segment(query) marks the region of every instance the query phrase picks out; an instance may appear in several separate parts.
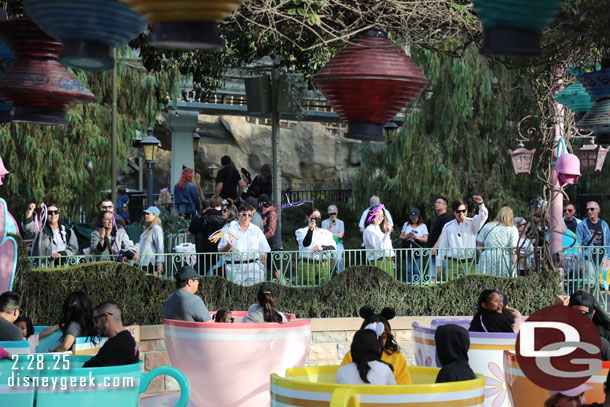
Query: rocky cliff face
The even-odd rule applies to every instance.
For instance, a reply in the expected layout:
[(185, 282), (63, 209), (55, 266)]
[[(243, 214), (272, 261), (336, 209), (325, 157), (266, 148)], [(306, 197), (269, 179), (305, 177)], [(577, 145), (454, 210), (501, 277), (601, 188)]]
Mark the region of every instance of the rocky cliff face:
[[(358, 149), (360, 142), (333, 135), (319, 123), (309, 122), (298, 122), (292, 129), (284, 128), (280, 130), (280, 151), (282, 183), (305, 182), (314, 182), (349, 181), (353, 172), (360, 164)], [(253, 175), (257, 173), (262, 165), (267, 163), (271, 164), (272, 155), (271, 146), (271, 127), (249, 123), (243, 117), (199, 115), (197, 132), (201, 137), (195, 166), (198, 173), (202, 174), (204, 180), (209, 178), (207, 167), (213, 164), (220, 166), (220, 158), (225, 154), (230, 156), (237, 167), (248, 169)], [(161, 147), (154, 169), (155, 192), (168, 185), (170, 176), (171, 144), (171, 132), (167, 128), (163, 119), (159, 117), (154, 135), (161, 141)], [(137, 189), (137, 174), (133, 171), (120, 182)], [(134, 151), (130, 157), (136, 157), (138, 153)]]

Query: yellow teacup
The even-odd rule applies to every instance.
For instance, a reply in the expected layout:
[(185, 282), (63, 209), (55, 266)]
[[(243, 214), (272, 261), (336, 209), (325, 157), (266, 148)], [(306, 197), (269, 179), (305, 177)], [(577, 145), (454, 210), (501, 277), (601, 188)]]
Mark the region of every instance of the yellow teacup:
[(347, 385), (334, 383), (336, 372), (340, 366), (318, 366), (287, 369), (285, 378), (281, 377), (276, 374), (271, 374), (271, 406), (310, 407), (330, 407), (347, 407), (374, 406), (385, 407), (389, 405), (393, 407), (439, 407), (439, 402), (446, 406), (476, 407), (484, 404), (484, 378), (479, 374), (475, 380), (438, 384), (434, 383), (440, 368), (418, 367), (409, 366), (409, 371), (414, 384), (389, 386), (385, 385)]

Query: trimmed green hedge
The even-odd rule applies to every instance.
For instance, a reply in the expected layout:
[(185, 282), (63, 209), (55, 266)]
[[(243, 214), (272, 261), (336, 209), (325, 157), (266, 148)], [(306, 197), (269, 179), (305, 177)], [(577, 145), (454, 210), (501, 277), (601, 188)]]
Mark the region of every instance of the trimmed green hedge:
[[(538, 309), (551, 304), (560, 291), (559, 274), (555, 272), (542, 272), (528, 277), (508, 278), (479, 275), (472, 275), (445, 284), (428, 287), (409, 286), (392, 278), (378, 268), (369, 266), (355, 266), (347, 269), (324, 286), (313, 288), (297, 288), (274, 284), (279, 308), (283, 311), (293, 313), (300, 317), (348, 317), (357, 316), (358, 309), (367, 303), (379, 310), (384, 306), (395, 307), (398, 316), (453, 315), (472, 315), (477, 297), (484, 288), (496, 288), (508, 294), (511, 299), (511, 306), (518, 309), (524, 314), (530, 314)], [(63, 268), (30, 270), (24, 267), (20, 268), (15, 279), (14, 290), (24, 296), (22, 307), (37, 325), (46, 325), (58, 322), (63, 301), (69, 292), (79, 290), (86, 292), (94, 305), (106, 300), (114, 300), (123, 307), (125, 323), (146, 325), (162, 323), (162, 307), (166, 298), (174, 289), (174, 282), (149, 276), (139, 269), (126, 264), (111, 262), (100, 262)], [(259, 286), (246, 287), (240, 286), (218, 277), (205, 277), (200, 285), (200, 295), (210, 310), (225, 308), (245, 311), (254, 300)]]

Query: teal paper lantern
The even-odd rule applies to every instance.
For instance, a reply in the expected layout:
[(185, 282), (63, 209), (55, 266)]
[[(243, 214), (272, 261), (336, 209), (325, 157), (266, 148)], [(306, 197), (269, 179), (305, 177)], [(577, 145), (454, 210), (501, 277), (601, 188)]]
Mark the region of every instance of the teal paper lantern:
[(597, 136), (600, 134), (606, 134), (610, 133), (610, 60), (606, 60), (602, 62), (602, 69), (597, 71), (582, 74), (576, 77), (586, 90), (594, 102), (592, 106), (578, 123), (576, 124), (578, 128), (593, 132)]
[(90, 71), (103, 71), (111, 69), (114, 65), (114, 60), (110, 55), (110, 49), (125, 44), (143, 31), (147, 25), (146, 21), (128, 5), (117, 0), (24, 0), (25, 11), (35, 24), (49, 35), (62, 42), (64, 47), (59, 56), (60, 62), (64, 65), (72, 68)]
[(543, 32), (550, 24), (560, 8), (562, 0), (473, 0), (475, 11), (483, 26), (484, 42), (480, 52), (484, 54), (516, 55), (521, 56), (537, 56), (541, 54), (540, 47)]
[(556, 93), (554, 97), (556, 101), (563, 105), (575, 113), (584, 113), (588, 111), (593, 104), (593, 101), (583, 86), (578, 80), (575, 83)]

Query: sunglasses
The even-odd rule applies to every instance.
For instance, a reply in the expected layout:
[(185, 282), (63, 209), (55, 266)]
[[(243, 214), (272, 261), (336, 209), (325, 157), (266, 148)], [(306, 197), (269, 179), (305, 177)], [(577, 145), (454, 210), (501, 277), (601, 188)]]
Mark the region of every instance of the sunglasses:
[(590, 211), (594, 211), (598, 209), (599, 208), (588, 208), (585, 210)]
[(467, 209), (463, 209), (461, 210), (456, 210), (455, 213), (467, 213)]
[(523, 227), (527, 225), (527, 223), (522, 223), (517, 226), (522, 227)]
[(48, 214), (51, 215), (59, 215), (60, 211), (58, 210), (48, 210)]
[(107, 314), (107, 315), (111, 315), (111, 316), (114, 314), (107, 312), (102, 314), (101, 314), (93, 317), (95, 322), (97, 323), (98, 319), (102, 317)]
[(111, 205), (107, 206), (102, 206), (100, 207), (104, 210), (109, 210), (113, 209), (113, 206)]
[(251, 218), (252, 216), (252, 214), (250, 213), (240, 213), (239, 215), (243, 217), (247, 217)]
[(564, 209), (564, 211), (562, 212), (567, 213), (571, 213), (576, 212), (572, 209)]
[(336, 213), (329, 213), (329, 216), (335, 216), (338, 214)]
[(222, 213), (226, 213), (227, 211), (226, 207), (225, 209), (224, 207), (221, 211)]

